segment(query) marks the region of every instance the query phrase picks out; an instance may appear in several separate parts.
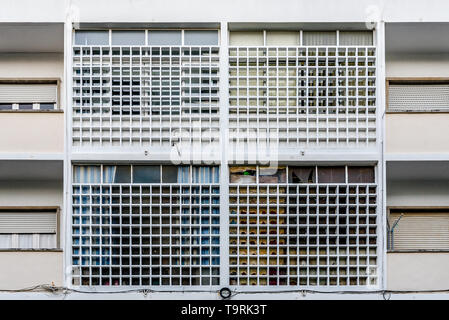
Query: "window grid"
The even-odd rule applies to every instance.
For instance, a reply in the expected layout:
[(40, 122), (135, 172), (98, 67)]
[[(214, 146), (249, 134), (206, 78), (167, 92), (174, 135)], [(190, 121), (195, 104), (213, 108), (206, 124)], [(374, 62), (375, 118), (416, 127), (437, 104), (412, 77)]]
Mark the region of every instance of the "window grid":
[[(275, 136), (274, 141), (281, 147), (294, 148), (298, 147), (317, 148), (368, 148), (376, 146), (376, 48), (372, 46), (327, 46), (281, 47), (263, 46), (261, 47), (229, 47), (229, 91), (230, 113), (229, 128), (237, 134), (230, 140), (239, 143), (255, 139), (259, 142), (261, 134)], [(257, 131), (253, 138), (245, 135), (248, 129)]]
[(380, 221), (377, 212), (377, 183), (356, 184), (350, 183), (316, 183), (294, 184), (287, 180), (286, 183), (270, 184), (262, 184), (257, 181), (252, 183), (233, 183), (229, 184), (230, 204), (230, 266), (230, 286), (245, 286), (342, 287), (375, 287), (379, 286), (378, 271), (380, 256), (377, 235)]
[[(150, 184), (72, 183), (72, 285), (77, 286), (218, 286), (220, 261), (219, 242), (219, 227), (220, 221), (219, 206), (220, 186), (217, 181), (213, 183), (158, 183)], [(191, 181), (193, 167), (189, 167)]]
[(193, 145), (206, 148), (212, 144), (218, 145), (219, 116), (218, 105), (219, 46), (73, 46), (73, 121), (72, 142), (75, 149), (91, 148), (138, 147), (171, 147), (175, 144), (182, 142), (184, 146)]

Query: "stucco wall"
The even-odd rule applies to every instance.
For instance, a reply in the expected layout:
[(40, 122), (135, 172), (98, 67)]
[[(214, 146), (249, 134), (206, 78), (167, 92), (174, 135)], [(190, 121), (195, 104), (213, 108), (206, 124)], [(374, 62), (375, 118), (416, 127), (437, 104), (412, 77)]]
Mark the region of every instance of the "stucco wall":
[(47, 284), (49, 285), (53, 283), (57, 286), (62, 286), (63, 282), (63, 252), (16, 252), (0, 251), (0, 289), (21, 289), (43, 284)]
[(449, 184), (445, 181), (407, 181), (389, 181), (387, 185), (387, 206), (406, 207), (444, 206), (442, 207), (449, 206)]
[(400, 113), (396, 114), (386, 114), (386, 154), (398, 154), (411, 153), (422, 154), (449, 153), (449, 114), (436, 113), (434, 114), (412, 113)]
[(46, 113), (34, 112), (32, 113), (12, 112), (0, 113), (0, 149), (2, 153), (64, 153), (64, 113)]
[(0, 181), (0, 206), (60, 206), (62, 209), (63, 201), (63, 186), (62, 181)]
[(387, 253), (387, 286), (389, 290), (436, 290), (449, 288), (449, 253)]

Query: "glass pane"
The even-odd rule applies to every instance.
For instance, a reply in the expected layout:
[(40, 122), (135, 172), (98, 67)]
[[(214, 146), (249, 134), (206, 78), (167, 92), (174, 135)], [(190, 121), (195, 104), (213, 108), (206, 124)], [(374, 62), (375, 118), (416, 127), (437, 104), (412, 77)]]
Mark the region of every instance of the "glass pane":
[(182, 36), (181, 31), (149, 31), (148, 34), (148, 44), (151, 45), (182, 45)]
[(56, 248), (56, 235), (54, 234), (39, 234), (39, 248), (42, 249), (52, 249)]
[(40, 103), (39, 108), (41, 110), (51, 110), (55, 109), (55, 104), (53, 103)]
[(303, 33), (303, 45), (309, 46), (336, 45), (336, 32), (334, 31), (325, 32), (319, 31), (306, 31), (304, 32)]
[(233, 183), (256, 183), (256, 167), (230, 167), (230, 182)]
[(159, 183), (161, 182), (160, 173), (160, 166), (153, 166), (135, 165), (137, 166), (133, 166), (133, 182), (136, 183)]
[(185, 31), (184, 34), (184, 44), (187, 45), (218, 45), (218, 32), (214, 30), (208, 31), (210, 30), (206, 31)]
[(318, 183), (345, 183), (345, 167), (318, 167)]
[(284, 167), (278, 167), (280, 168), (274, 167), (260, 167), (259, 172), (259, 183), (285, 183), (286, 181), (286, 168)]
[(315, 167), (289, 167), (289, 183), (316, 183), (316, 180)]
[(33, 248), (33, 234), (19, 234), (18, 237), (18, 247), (22, 249), (29, 249)]
[(177, 183), (178, 181), (178, 168), (175, 166), (163, 166), (162, 169), (162, 182), (165, 183)]
[(368, 46), (373, 45), (373, 32), (371, 31), (340, 31), (339, 34), (339, 44), (342, 46), (357, 45), (364, 46)]
[(112, 31), (112, 45), (145, 45), (145, 32), (143, 31)]
[(19, 104), (19, 110), (29, 110), (33, 109), (33, 104), (23, 103), (25, 104)]
[(99, 166), (75, 166), (74, 169), (74, 178), (73, 176), (74, 183), (100, 183), (101, 181), (101, 167)]
[(131, 167), (129, 166), (104, 166), (103, 173), (103, 179), (104, 183), (130, 183), (131, 181)]
[(193, 167), (192, 178), (192, 182), (195, 183), (218, 183), (219, 179), (219, 171), (218, 167)]
[(76, 31), (75, 34), (75, 45), (108, 45), (109, 43), (109, 31)]
[(375, 183), (374, 167), (348, 167), (348, 182), (351, 183)]
[(0, 104), (0, 110), (11, 110), (12, 108), (12, 104)]
[(0, 234), (0, 249), (10, 249), (12, 246), (12, 235), (10, 234)]

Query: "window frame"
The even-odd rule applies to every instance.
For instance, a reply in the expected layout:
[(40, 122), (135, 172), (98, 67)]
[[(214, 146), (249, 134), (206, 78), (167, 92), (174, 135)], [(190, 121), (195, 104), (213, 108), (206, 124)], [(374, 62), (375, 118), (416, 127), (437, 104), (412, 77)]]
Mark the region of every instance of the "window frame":
[(411, 249), (403, 250), (391, 249), (390, 244), (390, 230), (391, 226), (389, 224), (390, 215), (392, 214), (392, 211), (399, 210), (403, 210), (404, 212), (411, 211), (447, 211), (449, 216), (449, 206), (387, 206), (386, 211), (387, 215), (386, 216), (386, 232), (384, 240), (386, 241), (386, 245), (387, 249), (386, 252), (387, 254), (392, 253), (449, 253), (449, 248), (448, 250), (438, 249)]
[(439, 110), (426, 111), (422, 110), (404, 111), (394, 111), (390, 110), (389, 103), (389, 97), (390, 85), (395, 84), (417, 84), (415, 85), (423, 84), (421, 85), (430, 84), (445, 84), (449, 85), (449, 77), (387, 77), (385, 84), (386, 85), (385, 90), (385, 96), (386, 114), (422, 114), (445, 113), (449, 113), (449, 111)]
[[(63, 250), (61, 246), (61, 208), (58, 206), (1, 206), (0, 211), (5, 211), (10, 210), (26, 212), (54, 211), (54, 213), (56, 216), (56, 244), (55, 248), (0, 248), (0, 252), (62, 252)], [(12, 233), (11, 233), (11, 235), (17, 235)]]
[[(26, 113), (59, 113), (63, 112), (61, 104), (61, 78), (52, 78), (40, 77), (38, 78), (0, 78), (0, 85), (5, 84), (46, 84), (55, 85), (57, 90), (56, 97), (55, 108), (46, 110), (38, 109), (19, 109), (17, 106), (17, 109), (14, 109), (14, 105), (18, 105), (21, 103), (12, 103), (13, 108), (8, 110), (0, 110), (0, 113), (9, 113), (13, 112)], [(38, 104), (45, 104), (45, 102), (38, 103), (33, 103), (33, 105)]]

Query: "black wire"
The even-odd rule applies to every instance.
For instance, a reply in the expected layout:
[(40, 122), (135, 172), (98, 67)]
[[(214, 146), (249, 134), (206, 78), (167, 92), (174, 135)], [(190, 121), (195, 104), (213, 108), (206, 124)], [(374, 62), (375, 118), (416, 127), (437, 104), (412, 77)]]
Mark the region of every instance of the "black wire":
[[(56, 294), (61, 292), (65, 294), (73, 293), (94, 294), (108, 294), (131, 293), (141, 293), (145, 295), (152, 293), (219, 293), (215, 290), (165, 290), (143, 289), (129, 289), (109, 291), (94, 291), (74, 289), (45, 284), (21, 289), (0, 289), (0, 292), (14, 293), (27, 292), (50, 292)], [(436, 293), (449, 293), (449, 289), (429, 290), (388, 290), (366, 291), (344, 291), (340, 290), (334, 291), (306, 290), (298, 289), (293, 290), (265, 291), (262, 290), (258, 291), (233, 291), (231, 294), (232, 297), (242, 294), (270, 294), (291, 293), (314, 294), (381, 294), (386, 301), (390, 299), (392, 294), (418, 294), (429, 293), (429, 294)], [(387, 294), (391, 296), (387, 299)]]

